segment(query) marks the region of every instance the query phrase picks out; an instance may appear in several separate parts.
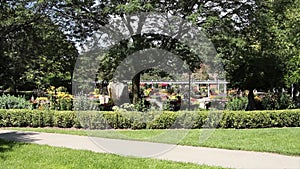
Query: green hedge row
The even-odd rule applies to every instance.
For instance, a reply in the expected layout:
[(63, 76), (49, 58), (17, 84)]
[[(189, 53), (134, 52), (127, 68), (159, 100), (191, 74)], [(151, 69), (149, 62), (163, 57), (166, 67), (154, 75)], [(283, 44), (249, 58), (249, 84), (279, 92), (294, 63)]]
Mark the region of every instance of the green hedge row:
[(182, 128), (209, 128), (213, 127), (218, 128), (256, 128), (279, 127), (300, 127), (300, 109), (288, 110), (245, 111), (218, 111), (214, 112), (210, 111), (174, 112), (108, 112), (86, 111), (51, 111), (47, 110), (43, 111), (39, 110), (13, 109), (8, 110), (0, 109), (0, 127), (56, 127), (69, 128), (73, 127), (77, 128), (100, 129), (107, 129), (111, 128), (118, 129), (159, 129)]
[(75, 113), (71, 111), (49, 111), (22, 109), (0, 109), (0, 126), (3, 127), (58, 127), (67, 128), (76, 127), (80, 127), (80, 123), (78, 121)]

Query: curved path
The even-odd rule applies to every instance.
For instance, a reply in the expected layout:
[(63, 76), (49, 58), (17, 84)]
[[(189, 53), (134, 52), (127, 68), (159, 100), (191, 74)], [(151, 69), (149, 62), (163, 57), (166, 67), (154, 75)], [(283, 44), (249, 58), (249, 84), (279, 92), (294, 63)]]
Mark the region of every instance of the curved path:
[(184, 162), (189, 162), (214, 166), (219, 166), (228, 168), (257, 169), (280, 169), (284, 168), (289, 169), (300, 169), (300, 157), (280, 155), (279, 154), (232, 150), (228, 150), (213, 148), (209, 148), (186, 146), (182, 146), (166, 144), (137, 141), (133, 141), (110, 139), (71, 135), (33, 132), (24, 132), (9, 130), (0, 130), (0, 139), (31, 143), (76, 149), (88, 150), (96, 152), (118, 154), (128, 156), (145, 157)]

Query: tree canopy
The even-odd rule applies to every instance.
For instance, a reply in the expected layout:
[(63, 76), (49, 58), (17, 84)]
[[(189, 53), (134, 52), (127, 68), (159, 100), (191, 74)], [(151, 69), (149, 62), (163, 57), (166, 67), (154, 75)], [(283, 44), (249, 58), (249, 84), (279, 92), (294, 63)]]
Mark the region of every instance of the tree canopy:
[(214, 44), (216, 45), (218, 52), (223, 61), (227, 75), (227, 80), (229, 80), (231, 86), (244, 90), (249, 90), (248, 100), (249, 100), (247, 108), (249, 110), (255, 109), (253, 89), (268, 91), (278, 90), (282, 88), (289, 88), (288, 83), (287, 82), (298, 77), (295, 76), (287, 78), (288, 72), (293, 72), (297, 69), (295, 64), (289, 61), (294, 59), (299, 60), (299, 56), (291, 51), (298, 51), (296, 43), (291, 41), (291, 36), (288, 36), (294, 28), (286, 23), (290, 23), (288, 16), (291, 10), (297, 9), (296, 4), (300, 4), (296, 1), (290, 0), (280, 0), (278, 1), (255, 1), (249, 6), (248, 10), (251, 11), (247, 17), (248, 18), (243, 27), (237, 27), (230, 29), (225, 29), (222, 34), (216, 34), (212, 36)]
[[(224, 1), (196, 0), (184, 1), (180, 0), (170, 1), (163, 1), (159, 0), (147, 1), (130, 0), (126, 1), (64, 0), (60, 1), (56, 0), (47, 1), (33, 0), (1, 0), (0, 31), (1, 64), (0, 69), (1, 86), (4, 89), (9, 87), (15, 89), (30, 85), (37, 87), (44, 84), (62, 80), (70, 81), (76, 58), (78, 54), (74, 42), (82, 47), (95, 32), (101, 32), (106, 25), (114, 18), (121, 18), (128, 30), (132, 31), (134, 26), (128, 16), (137, 13), (147, 12), (162, 13), (177, 16), (192, 23), (201, 29), (213, 43), (217, 51), (217, 55), (222, 61), (229, 81), (232, 87), (250, 90), (248, 110), (255, 109), (253, 102), (253, 89), (270, 90), (290, 87), (291, 85), (296, 86), (296, 91), (299, 90), (300, 75), (299, 28), (299, 9), (299, 0), (278, 0), (274, 1), (268, 0), (248, 0), (240, 1), (232, 0)], [(179, 55), (190, 65), (193, 71), (200, 67), (201, 60), (197, 60), (194, 51), (184, 44), (179, 42), (176, 38), (152, 33), (153, 34), (137, 34), (114, 45), (101, 61), (101, 65), (98, 71), (98, 78), (110, 80), (120, 61), (134, 52), (149, 48), (163, 49)], [(133, 80), (136, 101), (138, 100), (140, 72)], [(139, 22), (137, 30), (144, 24)]]
[[(247, 18), (253, 9), (253, 2), (249, 1), (237, 2), (239, 1), (214, 2), (203, 0), (205, 1), (191, 1), (187, 2), (181, 1), (139, 1), (133, 0), (131, 1), (109, 1), (107, 2), (101, 1), (88, 6), (84, 3), (78, 6), (77, 2), (67, 2), (58, 4), (60, 13), (58, 18), (63, 17), (68, 14), (68, 19), (72, 20), (73, 24), (73, 30), (81, 30), (80, 34), (76, 31), (69, 33), (81, 37), (89, 36), (91, 32), (100, 30), (103, 25), (107, 24), (108, 20), (114, 17), (121, 17), (130, 32), (132, 29), (131, 21), (126, 17), (132, 13), (147, 12), (163, 12), (181, 17), (191, 22), (195, 25), (201, 27), (204, 32), (209, 35), (212, 40), (215, 35), (220, 35), (229, 30), (245, 27), (249, 19)], [(100, 78), (109, 80), (112, 76), (116, 67), (125, 57), (136, 51), (148, 48), (161, 48), (182, 56), (185, 61), (187, 61), (191, 69), (199, 68), (201, 61), (192, 58), (197, 58), (190, 51), (194, 49), (187, 49), (184, 45), (177, 42), (174, 38), (156, 34), (137, 34), (129, 40), (122, 41), (121, 43), (112, 49), (108, 55), (102, 60), (99, 72)], [(139, 83), (140, 75), (139, 72), (133, 80), (133, 87), (134, 97), (138, 98), (137, 93), (139, 93)], [(138, 29), (144, 25), (140, 23)], [(67, 12), (71, 9), (76, 12)], [(90, 21), (87, 23), (82, 23), (86, 20)], [(69, 28), (70, 24), (63, 27)], [(92, 25), (88, 26), (91, 22)]]
[(1, 1), (0, 20), (0, 45), (1, 51), (0, 56), (1, 62), (0, 85), (2, 90), (9, 89), (13, 92), (17, 90), (30, 90), (44, 87), (47, 85), (57, 85), (70, 86), (72, 73), (78, 53), (74, 45), (67, 37), (59, 27), (53, 23), (50, 16), (46, 15), (47, 7), (43, 3), (39, 4), (34, 1), (24, 0), (22, 1)]

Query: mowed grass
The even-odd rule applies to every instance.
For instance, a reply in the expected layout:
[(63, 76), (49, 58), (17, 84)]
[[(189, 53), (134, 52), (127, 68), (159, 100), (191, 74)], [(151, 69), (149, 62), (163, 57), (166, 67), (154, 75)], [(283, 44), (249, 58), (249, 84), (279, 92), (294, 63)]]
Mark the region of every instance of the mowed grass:
[(215, 169), (221, 167), (212, 167), (203, 165), (199, 165), (188, 163), (182, 163), (144, 158), (140, 158), (126, 157), (110, 154), (96, 153), (89, 151), (79, 150), (75, 150), (64, 148), (50, 147), (50, 146), (31, 144), (19, 143), (1, 140), (0, 141), (0, 168), (3, 169), (72, 169), (145, 169), (149, 168), (168, 169), (172, 168), (176, 169), (180, 168), (193, 169)]
[(182, 145), (197, 146), (220, 148), (226, 149), (243, 150), (265, 152), (270, 152), (289, 155), (300, 155), (300, 128), (277, 128), (255, 129), (215, 129), (217, 130), (208, 129), (175, 130), (82, 130), (50, 128), (8, 128), (10, 129), (26, 131), (31, 131), (55, 133), (69, 134), (91, 136), (122, 139), (135, 140), (158, 142)]

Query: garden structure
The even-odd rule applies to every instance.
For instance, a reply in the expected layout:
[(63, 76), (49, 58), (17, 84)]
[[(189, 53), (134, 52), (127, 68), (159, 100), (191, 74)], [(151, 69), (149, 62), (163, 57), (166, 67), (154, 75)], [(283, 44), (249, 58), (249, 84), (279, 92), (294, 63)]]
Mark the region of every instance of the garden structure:
[[(146, 100), (145, 104), (148, 106), (152, 105), (162, 109), (164, 102), (168, 101), (171, 105), (171, 110), (179, 110), (180, 107), (189, 109), (193, 108), (194, 109), (202, 108), (203, 109), (208, 109), (211, 101), (215, 99), (219, 96), (226, 97), (227, 89), (227, 85), (229, 82), (222, 80), (208, 80), (204, 81), (143, 81), (140, 83), (141, 89), (140, 97)], [(100, 94), (99, 96), (100, 104), (107, 104), (111, 98), (115, 102), (119, 102), (123, 104), (130, 102), (126, 97), (130, 98), (131, 93), (130, 88), (131, 83), (129, 81), (124, 83), (105, 83), (98, 81), (97, 83), (102, 85), (97, 85), (99, 88)], [(184, 102), (188, 105), (184, 105), (182, 101), (186, 101)]]

